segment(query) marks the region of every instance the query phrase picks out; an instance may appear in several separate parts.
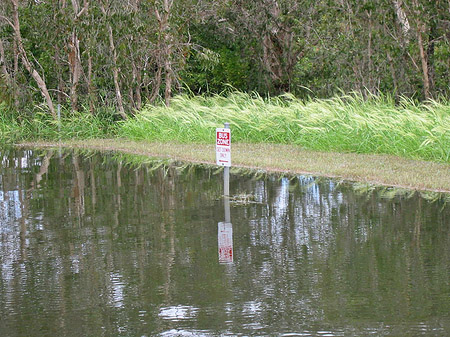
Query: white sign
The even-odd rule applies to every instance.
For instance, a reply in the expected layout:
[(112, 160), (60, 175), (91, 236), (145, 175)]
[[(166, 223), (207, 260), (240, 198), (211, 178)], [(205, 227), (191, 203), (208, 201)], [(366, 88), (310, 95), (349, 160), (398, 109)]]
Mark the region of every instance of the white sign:
[(218, 245), (219, 259), (219, 263), (233, 263), (233, 237), (232, 224), (224, 222), (219, 222), (218, 227)]
[(216, 128), (216, 164), (222, 166), (231, 167), (231, 130), (223, 128)]

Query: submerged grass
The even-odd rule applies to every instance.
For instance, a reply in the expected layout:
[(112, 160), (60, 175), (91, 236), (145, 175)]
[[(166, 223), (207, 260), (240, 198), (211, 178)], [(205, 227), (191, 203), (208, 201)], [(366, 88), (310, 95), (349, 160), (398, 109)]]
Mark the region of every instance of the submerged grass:
[[(171, 157), (154, 157), (147, 154), (139, 148), (141, 144), (137, 143), (132, 146), (122, 144), (122, 152), (105, 150), (106, 144), (102, 144), (103, 140), (91, 140), (82, 143), (78, 143), (76, 147), (69, 149), (67, 148), (60, 150), (63, 154), (73, 152), (89, 157), (98, 153), (98, 149), (103, 150), (108, 153), (108, 157), (103, 157), (113, 159), (125, 166), (136, 169), (145, 168), (148, 173), (157, 172), (160, 168), (167, 174), (172, 168), (185, 176), (195, 176), (199, 169), (208, 170), (211, 175), (222, 175), (224, 170), (211, 163), (195, 163), (187, 161), (181, 161)], [(450, 193), (445, 193), (428, 190), (419, 190), (401, 187), (386, 186), (364, 182), (350, 182), (339, 179), (334, 179), (334, 187), (338, 190), (342, 187), (346, 188), (350, 187), (357, 193), (364, 196), (368, 201), (371, 197), (392, 200), (396, 198), (408, 199), (417, 195), (431, 202), (442, 202), (444, 205), (450, 203)], [(267, 170), (233, 166), (230, 171), (231, 175), (244, 176), (256, 179), (269, 179), (275, 177), (278, 179), (288, 178), (290, 182), (290, 190), (297, 188), (307, 190), (311, 183), (327, 182), (329, 178), (321, 177), (312, 177), (298, 174), (291, 171), (267, 171)], [(236, 206), (256, 203), (255, 196), (244, 191), (237, 191), (237, 193), (231, 196), (230, 202)], [(436, 168), (443, 164), (439, 164), (426, 162), (426, 166), (425, 170), (433, 175)], [(448, 190), (450, 191), (450, 179), (447, 179)], [(163, 152), (173, 152), (166, 148)], [(135, 151), (142, 154), (133, 154), (132, 150)], [(387, 158), (382, 156), (381, 158), (386, 162)], [(113, 143), (113, 148), (118, 148)], [(271, 152), (272, 156), (277, 154)], [(309, 181), (305, 185), (304, 181)]]
[[(233, 164), (232, 171), (240, 175), (247, 169), (254, 169), (257, 174), (265, 171), (327, 177), (331, 177), (340, 180), (358, 181), (369, 185), (377, 185), (394, 186), (409, 189), (422, 190), (450, 193), (450, 164), (427, 161), (421, 161), (386, 155), (339, 153), (328, 153), (317, 151), (306, 150), (294, 145), (270, 144), (257, 144), (235, 143), (233, 147), (232, 160)], [(133, 141), (121, 139), (93, 139), (82, 141), (58, 142), (53, 143), (45, 142), (26, 143), (21, 145), (28, 147), (62, 147), (93, 149), (104, 151), (118, 151), (143, 156), (142, 158), (155, 157), (168, 162), (178, 161), (207, 164), (215, 165), (215, 150), (213, 144), (183, 144), (168, 142)]]
[(201, 96), (190, 97), (181, 95), (174, 98), (170, 106), (147, 106), (134, 118), (121, 123), (118, 129), (118, 136), (135, 140), (143, 140), (164, 142), (173, 141), (184, 143), (214, 143), (214, 128), (222, 126), (225, 121), (231, 124), (233, 142), (258, 143), (272, 143), (298, 145), (310, 150), (361, 153), (391, 154), (404, 157), (448, 163), (450, 159), (450, 103), (431, 101), (419, 104), (404, 97), (397, 105), (391, 98), (384, 96), (373, 96), (365, 98), (358, 94), (347, 95), (326, 99), (312, 99), (305, 101), (296, 98), (288, 94), (273, 98), (263, 98), (255, 94), (251, 95), (237, 92), (226, 97), (222, 96), (205, 97)]

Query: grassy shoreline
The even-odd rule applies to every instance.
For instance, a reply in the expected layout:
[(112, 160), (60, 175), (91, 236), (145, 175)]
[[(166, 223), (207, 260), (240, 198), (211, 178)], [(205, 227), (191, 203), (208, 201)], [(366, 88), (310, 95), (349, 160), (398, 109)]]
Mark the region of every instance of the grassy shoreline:
[(312, 99), (301, 100), (289, 94), (264, 98), (255, 94), (233, 92), (226, 96), (194, 96), (180, 95), (173, 98), (169, 107), (163, 104), (146, 105), (132, 117), (125, 121), (116, 120), (113, 110), (99, 110), (94, 114), (64, 110), (60, 121), (53, 120), (47, 113), (31, 113), (24, 117), (10, 112), (5, 105), (0, 104), (0, 141), (31, 146), (58, 146), (58, 140), (62, 140), (62, 146), (102, 150), (114, 150), (140, 155), (171, 158), (191, 162), (214, 164), (215, 160), (214, 147), (215, 129), (227, 122), (231, 124), (233, 143), (233, 165), (272, 171), (307, 174), (380, 185), (450, 193), (450, 100), (416, 102), (405, 98), (395, 101), (389, 96), (378, 95), (364, 98), (358, 94), (343, 95), (325, 99)]
[[(305, 149), (296, 145), (232, 143), (232, 166), (263, 170), (273, 172), (282, 172), (334, 178), (340, 180), (352, 181), (384, 186), (390, 186), (414, 190), (450, 193), (450, 164), (416, 160), (389, 155), (342, 153), (314, 151)], [(56, 148), (60, 146), (67, 148), (89, 149), (103, 151), (115, 151), (152, 157), (159, 157), (195, 163), (215, 164), (215, 152), (214, 145), (194, 143), (186, 144), (171, 142), (160, 142), (138, 141), (114, 138), (108, 139), (73, 140), (60, 142), (48, 141), (20, 142), (15, 146), (40, 148), (45, 147)]]

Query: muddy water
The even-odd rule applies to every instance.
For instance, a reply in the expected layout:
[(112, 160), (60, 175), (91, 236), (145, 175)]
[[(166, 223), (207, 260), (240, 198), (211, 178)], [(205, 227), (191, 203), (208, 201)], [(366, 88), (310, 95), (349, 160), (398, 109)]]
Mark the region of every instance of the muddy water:
[(232, 175), (231, 192), (235, 197), (229, 204), (222, 197), (222, 176), (213, 169), (199, 167), (131, 166), (109, 154), (81, 154), (35, 151), (3, 150), (0, 154), (0, 336), (341, 336), (450, 336), (450, 205), (441, 198), (430, 200), (415, 193), (400, 193), (387, 189), (358, 189), (348, 184), (301, 176), (286, 178), (275, 176), (256, 177)]

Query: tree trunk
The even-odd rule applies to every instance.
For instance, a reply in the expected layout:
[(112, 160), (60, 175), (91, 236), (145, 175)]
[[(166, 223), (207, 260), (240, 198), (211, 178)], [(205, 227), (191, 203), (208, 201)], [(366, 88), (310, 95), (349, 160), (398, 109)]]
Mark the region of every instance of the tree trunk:
[(166, 58), (165, 63), (165, 102), (166, 106), (169, 106), (170, 104), (171, 95), (172, 83), (172, 72), (171, 63), (169, 58)]
[(369, 32), (367, 49), (368, 61), (368, 75), (367, 73), (368, 79), (368, 83), (367, 88), (368, 88), (370, 92), (374, 93), (375, 89), (373, 85), (374, 82), (372, 76), (372, 29), (373, 31), (371, 13), (367, 11), (366, 13), (368, 18), (368, 27)]
[(58, 104), (62, 104), (65, 99), (64, 94), (65, 83), (63, 79), (63, 68), (60, 51), (57, 47), (55, 53), (55, 60), (57, 76), (58, 88), (57, 100)]
[(136, 85), (135, 90), (135, 106), (137, 110), (140, 110), (142, 106), (141, 84), (141, 80), (142, 81), (140, 68), (137, 67), (134, 61), (133, 63), (133, 76), (135, 80)]
[(2, 39), (0, 37), (0, 68), (1, 72), (5, 78), (5, 79), (9, 86), (11, 78), (6, 66), (6, 62), (4, 50), (3, 43)]
[(13, 7), (13, 26), (15, 34), (15, 39), (17, 43), (18, 52), (20, 56), (25, 67), (30, 74), (36, 82), (42, 94), (46, 101), (48, 107), (54, 119), (57, 118), (53, 103), (45, 82), (40, 75), (33, 65), (28, 59), (26, 52), (23, 46), (22, 39), (20, 31), (20, 25), (18, 9), (19, 7), (19, 0), (11, 0)]
[(429, 72), (427, 56), (425, 50), (423, 39), (423, 34), (425, 30), (425, 26), (417, 17), (417, 30), (416, 32), (419, 51), (422, 69), (423, 89), (425, 99), (431, 98), (430, 91), (430, 85)]
[(109, 35), (110, 49), (113, 59), (113, 77), (115, 88), (117, 101), (118, 105), (119, 113), (123, 119), (127, 119), (127, 116), (124, 110), (123, 102), (119, 82), (119, 70), (117, 66), (117, 53), (115, 48), (114, 43), (112, 28), (110, 24), (108, 24), (108, 31)]
[[(164, 69), (165, 83), (165, 104), (168, 106), (170, 103), (172, 88), (172, 76), (173, 72), (171, 59), (172, 57), (172, 37), (169, 32), (169, 20), (171, 13), (171, 8), (173, 4), (173, 0), (163, 0), (163, 11), (161, 14), (156, 7), (155, 10), (155, 14), (157, 19), (159, 23), (159, 30), (161, 38), (160, 37), (158, 43), (159, 47), (158, 68), (158, 72)], [(160, 85), (161, 80), (160, 78), (157, 79)]]
[(87, 78), (88, 92), (88, 96), (90, 111), (91, 114), (94, 114), (95, 110), (95, 106), (94, 101), (95, 97), (94, 92), (94, 88), (92, 82), (92, 68), (93, 70), (92, 63), (92, 57), (90, 53), (90, 51), (88, 51), (88, 74)]
[(429, 67), (423, 38), (423, 34), (426, 32), (426, 28), (425, 24), (420, 19), (423, 14), (419, 9), (419, 4), (417, 0), (413, 0), (412, 4), (414, 8), (414, 12), (416, 24), (417, 28), (416, 29), (417, 45), (418, 44), (420, 59), (421, 63), (422, 73), (423, 91), (425, 99), (431, 99), (430, 88)]
[(12, 98), (13, 101), (15, 106), (18, 107), (18, 102), (16, 88), (13, 80), (7, 68), (5, 55), (3, 43), (2, 39), (0, 37), (0, 77), (4, 77), (4, 82), (6, 86), (7, 91), (9, 91), (7, 96), (8, 98)]
[(417, 33), (418, 43), (419, 50), (422, 68), (423, 86), (423, 88), (425, 99), (427, 99), (431, 98), (430, 93), (430, 83), (429, 74), (428, 63), (424, 47), (422, 35), (422, 29), (418, 29)]
[(406, 41), (407, 43), (408, 41), (408, 36), (407, 36), (410, 30), (410, 24), (406, 14), (402, 7), (404, 5), (403, 4), (402, 0), (393, 0), (393, 2), (395, 9), (397, 17), (402, 28), (403, 36), (405, 37)]
[(428, 68), (428, 75), (430, 86), (430, 91), (432, 94), (435, 90), (435, 69), (434, 64), (435, 42), (438, 37), (437, 26), (437, 25), (435, 21), (433, 21), (430, 25), (430, 31), (428, 35), (428, 45), (426, 55), (427, 64)]
[(157, 71), (156, 72), (153, 86), (152, 90), (152, 94), (150, 100), (151, 103), (153, 103), (156, 99), (158, 96), (161, 85), (162, 77), (162, 72), (161, 67), (158, 67)]
[(79, 40), (76, 33), (75, 28), (70, 37), (69, 42), (69, 64), (71, 73), (72, 81), (70, 93), (71, 104), (73, 111), (78, 111), (78, 99), (77, 90), (81, 73), (81, 61), (79, 44)]
[(389, 52), (387, 52), (387, 59), (389, 63), (389, 66), (394, 87), (394, 93), (397, 94), (398, 90), (398, 82), (396, 74), (394, 65), (393, 60)]
[[(74, 14), (74, 27), (71, 35), (69, 39), (68, 46), (69, 53), (68, 57), (70, 69), (72, 80), (70, 92), (71, 106), (74, 111), (78, 111), (78, 95), (77, 90), (82, 72), (82, 68), (81, 57), (78, 34), (77, 33), (76, 24), (82, 15), (88, 11), (89, 2), (84, 1), (84, 6), (80, 11), (80, 6), (78, 0), (71, 0)], [(63, 6), (65, 5), (63, 2)]]
[(13, 73), (13, 77), (15, 77), (18, 75), (19, 67), (19, 52), (17, 46), (17, 42), (15, 38), (14, 37), (13, 44), (13, 52), (14, 62)]
[[(122, 118), (126, 120), (128, 118), (126, 114), (124, 109), (122, 97), (119, 80), (119, 70), (117, 66), (117, 53), (115, 48), (114, 41), (113, 32), (110, 23), (107, 24), (110, 52), (112, 56), (113, 66), (113, 81), (114, 81), (116, 97), (118, 106), (118, 111)], [(105, 17), (105, 20), (108, 20), (108, 13), (103, 3), (101, 3), (101, 10)]]

